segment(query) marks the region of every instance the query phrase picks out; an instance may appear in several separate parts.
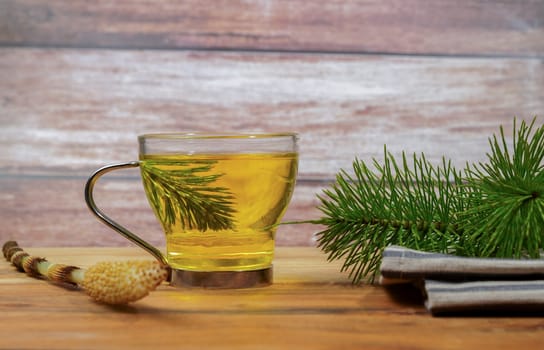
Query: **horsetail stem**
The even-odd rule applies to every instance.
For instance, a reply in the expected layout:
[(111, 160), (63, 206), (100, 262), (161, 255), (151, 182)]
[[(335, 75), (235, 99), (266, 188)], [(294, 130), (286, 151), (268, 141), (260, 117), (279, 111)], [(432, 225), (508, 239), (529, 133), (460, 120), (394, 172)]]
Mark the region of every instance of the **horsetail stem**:
[(2, 249), (4, 257), (9, 261), (20, 271), (32, 277), (45, 279), (53, 282), (83, 287), (86, 293), (96, 301), (108, 304), (124, 304), (141, 299), (147, 295), (166, 279), (168, 275), (168, 268), (155, 261), (100, 262), (86, 269), (75, 266), (60, 264), (54, 264), (41, 257), (32, 256), (27, 253), (14, 241), (9, 241), (4, 244)]

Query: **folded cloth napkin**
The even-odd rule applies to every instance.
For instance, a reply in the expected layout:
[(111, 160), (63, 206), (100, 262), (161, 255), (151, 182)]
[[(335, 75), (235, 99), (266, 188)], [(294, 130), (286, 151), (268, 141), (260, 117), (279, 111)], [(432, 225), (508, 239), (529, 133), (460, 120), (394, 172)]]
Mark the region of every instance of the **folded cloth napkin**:
[(380, 282), (384, 285), (411, 282), (420, 287), (426, 299), (425, 306), (434, 315), (449, 313), (481, 311), (535, 311), (544, 310), (544, 259), (510, 259), (488, 258), (471, 258), (413, 250), (398, 246), (389, 246), (384, 251), (380, 271)]

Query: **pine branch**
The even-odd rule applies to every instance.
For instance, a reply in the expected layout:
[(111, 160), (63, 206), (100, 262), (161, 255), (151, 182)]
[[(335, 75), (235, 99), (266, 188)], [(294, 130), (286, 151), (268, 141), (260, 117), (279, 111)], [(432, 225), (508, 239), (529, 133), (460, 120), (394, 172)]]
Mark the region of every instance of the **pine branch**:
[(392, 155), (385, 150), (383, 166), (374, 159), (375, 172), (357, 158), (353, 163), (354, 177), (343, 170), (337, 176), (336, 183), (319, 197), (321, 204), (319, 208), (323, 214), (322, 218), (314, 222), (328, 227), (317, 234), (318, 245), (328, 255), (330, 260), (344, 258), (343, 270), (351, 270), (350, 275), (356, 283), (365, 277), (371, 280), (375, 277), (383, 249), (390, 244), (400, 244), (413, 248), (447, 252), (455, 250), (459, 235), (455, 221), (456, 215), (463, 207), (463, 202), (458, 200), (462, 195), (461, 177), (447, 160), (443, 160), (441, 167), (433, 167), (422, 154), (419, 158), (414, 155), (410, 166), (405, 153), (402, 157), (402, 163), (398, 164)]
[(544, 126), (533, 131), (535, 120), (529, 125), (523, 121), (518, 129), (514, 120), (513, 140), (511, 153), (505, 141), (504, 130), (500, 127), (500, 138), (494, 136), (488, 140), (492, 151), (487, 154), (488, 162), (478, 164), (467, 169), (466, 174), (471, 193), (467, 200), (469, 209), (462, 213), (460, 223), (467, 234), (465, 247), (473, 249), (462, 253), (466, 255), (505, 257), (517, 257), (528, 256), (538, 258), (544, 243)]
[[(234, 198), (227, 188), (214, 186), (209, 186), (219, 178), (222, 174), (202, 175), (212, 169), (215, 161), (207, 160), (192, 160), (182, 161), (178, 160), (170, 162), (163, 160), (155, 161), (147, 160), (141, 164), (143, 182), (153, 188), (149, 192), (152, 202), (157, 205), (157, 214), (161, 221), (169, 225), (173, 225), (177, 222), (181, 223), (183, 229), (196, 229), (201, 231), (230, 229), (234, 226), (233, 219), (234, 210), (232, 201)], [(176, 167), (177, 170), (163, 170), (159, 167)]]
[(501, 126), (499, 137), (493, 136), (490, 140), (491, 151), (488, 155), (488, 162), (467, 166), (462, 172), (456, 171), (449, 161), (443, 160), (441, 166), (433, 166), (423, 156), (414, 155), (410, 166), (405, 153), (399, 164), (386, 149), (383, 164), (373, 159), (373, 170), (357, 158), (353, 163), (353, 176), (343, 170), (337, 175), (336, 182), (319, 196), (322, 218), (310, 222), (327, 226), (317, 234), (318, 246), (327, 254), (329, 260), (344, 259), (342, 270), (348, 270), (355, 284), (363, 280), (373, 281), (377, 274), (383, 249), (389, 245), (395, 244), (421, 250), (470, 256), (519, 257), (526, 255), (537, 259), (544, 244), (544, 126), (533, 132), (535, 119), (529, 126), (523, 121), (518, 129), (514, 120), (513, 149), (509, 149)]

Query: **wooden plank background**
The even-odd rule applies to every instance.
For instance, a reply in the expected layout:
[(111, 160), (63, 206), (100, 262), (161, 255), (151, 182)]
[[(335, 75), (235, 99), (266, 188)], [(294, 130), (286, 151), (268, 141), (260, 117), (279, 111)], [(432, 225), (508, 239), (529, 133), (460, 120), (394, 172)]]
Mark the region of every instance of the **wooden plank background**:
[[(467, 161), (485, 160), (488, 139), (502, 123), (508, 132), (514, 116), (528, 121), (544, 112), (544, 0), (476, 0), (446, 1), (402, 0), (313, 1), (293, 0), (223, 1), (68, 1), (0, 0), (0, 221), (0, 239), (18, 239), (23, 246), (120, 246), (130, 244), (97, 221), (87, 210), (82, 196), (86, 177), (95, 169), (107, 163), (136, 159), (137, 155), (137, 134), (162, 131), (292, 131), (300, 132), (300, 163), (297, 187), (285, 220), (307, 219), (319, 217), (317, 194), (332, 181), (340, 168), (348, 169), (355, 156), (366, 161), (382, 157), (384, 143), (393, 154), (423, 152), (435, 163), (445, 156), (461, 167)], [(99, 181), (97, 201), (116, 219), (155, 244), (163, 245), (163, 238), (143, 194), (136, 170)], [(317, 226), (280, 226), (277, 243), (281, 245), (313, 245)]]

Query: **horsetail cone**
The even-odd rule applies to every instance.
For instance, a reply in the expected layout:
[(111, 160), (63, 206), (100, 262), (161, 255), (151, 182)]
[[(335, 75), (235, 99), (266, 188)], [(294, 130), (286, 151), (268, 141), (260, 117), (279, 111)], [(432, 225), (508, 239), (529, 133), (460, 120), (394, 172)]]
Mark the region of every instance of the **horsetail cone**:
[(124, 304), (138, 300), (146, 296), (167, 278), (167, 269), (162, 265), (155, 261), (124, 261), (120, 262), (102, 262), (92, 266), (86, 270), (82, 283), (82, 285), (90, 296), (97, 301), (109, 304)]
[(44, 258), (32, 256), (25, 252), (12, 240), (3, 245), (3, 252), (6, 259), (16, 266), (19, 271), (26, 272), (30, 277), (43, 278), (58, 283), (71, 284), (81, 286), (90, 297), (99, 302), (110, 304), (126, 304), (140, 299), (146, 296), (168, 278), (168, 268), (155, 261), (100, 262), (86, 269), (68, 265), (51, 263)]

